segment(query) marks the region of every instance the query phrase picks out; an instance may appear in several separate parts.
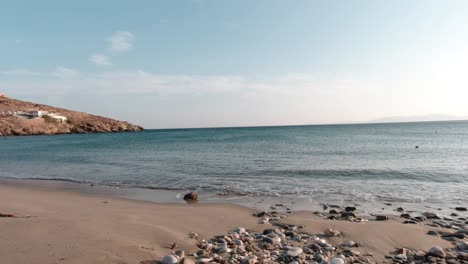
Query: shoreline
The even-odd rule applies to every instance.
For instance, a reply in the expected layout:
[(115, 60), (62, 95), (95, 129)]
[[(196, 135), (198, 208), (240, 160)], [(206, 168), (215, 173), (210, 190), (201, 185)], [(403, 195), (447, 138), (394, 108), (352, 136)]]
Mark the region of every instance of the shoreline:
[[(172, 252), (169, 246), (176, 242), (178, 249), (191, 253), (197, 252), (197, 242), (188, 236), (194, 231), (202, 238), (207, 240), (217, 235), (225, 234), (238, 227), (243, 227), (252, 232), (261, 232), (265, 229), (274, 228), (277, 224), (303, 226), (303, 232), (323, 236), (324, 230), (331, 228), (342, 233), (339, 237), (326, 238), (328, 242), (339, 250), (343, 242), (352, 241), (360, 245), (353, 249), (359, 252), (373, 263), (384, 263), (385, 257), (399, 247), (403, 247), (413, 251), (418, 250), (428, 251), (433, 245), (448, 249), (455, 247), (443, 234), (454, 234), (458, 231), (453, 228), (434, 227), (431, 220), (425, 220), (417, 224), (403, 224), (404, 219), (394, 216), (385, 221), (375, 221), (375, 216), (370, 216), (368, 221), (359, 222), (340, 219), (328, 221), (326, 212), (335, 207), (328, 208), (315, 214), (309, 211), (297, 211), (289, 213), (286, 204), (268, 208), (269, 222), (260, 225), (266, 215), (258, 217), (253, 215), (257, 210), (234, 204), (207, 202), (188, 204), (184, 202), (155, 202), (130, 199), (110, 193), (96, 192), (101, 186), (88, 187), (93, 191), (85, 191), (70, 183), (34, 184), (17, 181), (6, 183), (4, 179), (0, 183), (0, 213), (7, 213), (22, 217), (31, 216), (30, 218), (0, 218), (0, 225), (3, 231), (0, 235), (0, 256), (7, 263), (155, 263)], [(428, 235), (428, 231), (435, 231), (442, 235), (436, 236)], [(277, 211), (280, 215), (276, 217), (272, 211)], [(451, 241), (458, 244), (459, 239)], [(345, 208), (335, 209), (339, 212)]]
[(184, 189), (175, 189), (155, 187), (128, 186), (119, 184), (113, 185), (105, 185), (92, 182), (80, 181), (72, 179), (0, 177), (0, 184), (6, 184), (16, 186), (20, 186), (56, 190), (75, 191), (73, 192), (121, 198), (133, 200), (160, 203), (165, 203), (184, 204), (183, 195), (191, 191), (196, 191), (200, 196), (198, 203), (209, 204), (217, 203), (238, 205), (249, 209), (258, 210), (267, 210), (276, 204), (283, 204), (292, 211), (302, 211), (315, 212), (322, 211), (324, 206), (338, 206), (342, 207), (351, 206), (359, 207), (361, 213), (360, 216), (370, 217), (371, 215), (378, 214), (397, 216), (401, 214), (397, 209), (402, 208), (413, 213), (420, 215), (426, 212), (436, 213), (442, 217), (449, 217), (454, 213), (468, 218), (468, 212), (458, 212), (454, 207), (467, 207), (468, 204), (456, 204), (447, 207), (447, 204), (442, 203), (383, 201), (363, 201), (343, 200), (319, 201), (306, 198), (291, 196), (263, 196), (235, 193), (222, 193), (213, 191)]

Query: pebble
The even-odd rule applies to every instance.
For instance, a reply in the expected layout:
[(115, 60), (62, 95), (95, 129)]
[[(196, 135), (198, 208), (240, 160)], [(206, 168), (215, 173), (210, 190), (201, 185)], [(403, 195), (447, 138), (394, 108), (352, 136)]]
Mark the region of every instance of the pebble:
[(466, 251), (468, 251), (468, 243), (467, 241), (463, 241), (459, 243), (457, 247), (461, 250)]
[(444, 250), (440, 247), (439, 246), (435, 246), (433, 247), (428, 251), (428, 255), (431, 256), (442, 258), (445, 258), (446, 255)]
[(468, 209), (465, 207), (455, 207), (455, 210), (458, 211), (468, 211)]
[(387, 216), (381, 215), (377, 215), (376, 218), (377, 221), (384, 221), (389, 220), (389, 217)]
[(183, 258), (179, 263), (180, 264), (195, 264), (195, 262), (191, 259), (187, 258)]
[(179, 260), (178, 256), (172, 255), (168, 255), (164, 256), (162, 260), (162, 264), (177, 264)]
[(175, 253), (176, 256), (180, 259), (185, 257), (185, 252), (181, 250), (177, 250)]
[(349, 207), (345, 207), (345, 211), (349, 212), (353, 212), (356, 211), (357, 208), (356, 207), (348, 206)]
[(330, 264), (345, 264), (345, 261), (341, 258), (334, 258), (330, 260)]
[(394, 257), (397, 259), (402, 260), (406, 260), (407, 258), (408, 257), (404, 254), (399, 254)]
[(402, 214), (399, 216), (403, 218), (410, 219), (411, 217), (411, 215), (406, 213)]
[(246, 229), (242, 227), (239, 227), (235, 229), (234, 232), (239, 233), (237, 234), (242, 234), (246, 232)]
[(440, 219), (440, 215), (439, 217), (437, 214), (429, 212), (424, 212), (422, 215), (426, 217), (428, 219)]
[(192, 202), (194, 201), (198, 201), (199, 197), (197, 193), (195, 192), (192, 192), (185, 194), (183, 198), (186, 201)]
[(353, 241), (346, 241), (348, 242), (344, 242), (343, 245), (347, 247), (355, 247), (357, 244)]
[(334, 230), (330, 228), (326, 229), (324, 232), (325, 236), (330, 237), (335, 237), (340, 236), (340, 232), (336, 230)]
[(303, 252), (302, 248), (298, 247), (289, 247), (287, 250), (287, 255), (292, 257), (296, 257)]
[(440, 235), (437, 231), (431, 230), (430, 231), (429, 230), (427, 234), (433, 236), (439, 236)]

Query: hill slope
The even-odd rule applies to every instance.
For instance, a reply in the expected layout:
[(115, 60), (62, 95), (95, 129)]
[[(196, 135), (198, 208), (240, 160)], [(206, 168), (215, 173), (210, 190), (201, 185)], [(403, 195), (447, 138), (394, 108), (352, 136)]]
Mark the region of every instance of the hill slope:
[[(7, 98), (0, 97), (0, 136), (19, 135), (47, 135), (54, 134), (85, 133), (93, 133), (143, 131), (142, 127), (123, 121), (118, 121), (113, 119), (65, 109)], [(65, 117), (67, 120), (60, 120), (46, 115), (41, 117), (31, 118), (27, 118), (21, 114), (32, 113), (35, 111), (45, 111)]]

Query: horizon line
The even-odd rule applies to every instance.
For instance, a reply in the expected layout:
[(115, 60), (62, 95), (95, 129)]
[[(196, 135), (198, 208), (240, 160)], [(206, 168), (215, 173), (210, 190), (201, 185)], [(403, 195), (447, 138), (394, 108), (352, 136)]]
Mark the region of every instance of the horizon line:
[(374, 125), (397, 124), (422, 123), (432, 123), (455, 122), (468, 122), (468, 119), (456, 119), (452, 120), (438, 120), (422, 121), (424, 120), (418, 121), (400, 121), (378, 122), (360, 122), (338, 123), (330, 123), (308, 124), (284, 125), (263, 125), (241, 126), (225, 126), (203, 127), (193, 127), (159, 128), (144, 128), (144, 131), (153, 130), (178, 130), (201, 129), (225, 129), (248, 128), (270, 128), (291, 127), (295, 127), (318, 126), (332, 126), (355, 125)]

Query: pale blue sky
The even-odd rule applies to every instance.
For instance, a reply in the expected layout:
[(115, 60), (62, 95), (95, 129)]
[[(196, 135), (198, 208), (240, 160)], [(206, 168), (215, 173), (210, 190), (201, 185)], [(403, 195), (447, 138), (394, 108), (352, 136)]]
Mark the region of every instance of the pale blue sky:
[(411, 116), (440, 114), (467, 117), (468, 81), (466, 75), (468, 64), (468, 1), (376, 1), (273, 1), (222, 1), (218, 0), (164, 1), (0, 1), (0, 91), (14, 97), (124, 119), (150, 128), (297, 124), (360, 122), (391, 116)]

